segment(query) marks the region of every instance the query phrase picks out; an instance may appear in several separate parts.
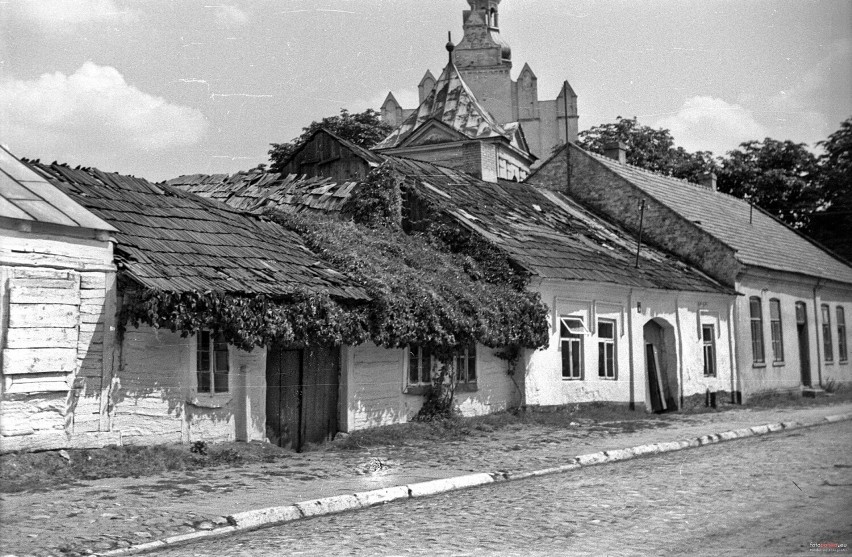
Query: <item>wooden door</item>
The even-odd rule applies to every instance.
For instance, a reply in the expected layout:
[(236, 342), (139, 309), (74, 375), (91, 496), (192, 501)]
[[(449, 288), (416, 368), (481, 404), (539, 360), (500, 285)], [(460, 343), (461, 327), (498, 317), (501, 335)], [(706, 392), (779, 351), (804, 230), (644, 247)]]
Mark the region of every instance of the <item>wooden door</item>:
[(339, 352), (339, 347), (318, 346), (304, 349), (271, 348), (267, 357), (267, 425), (269, 440), (281, 446), (301, 451), (306, 443), (320, 443), (332, 439), (338, 430)]
[(646, 343), (646, 367), (648, 378), (648, 384), (652, 408), (653, 412), (664, 412), (667, 408), (665, 392), (660, 373), (659, 360), (655, 345), (652, 343)]
[(795, 306), (796, 310), (797, 331), (799, 350), (801, 380), (803, 385), (807, 387), (811, 385), (811, 380), (809, 356), (809, 336), (807, 324), (807, 316), (806, 307), (803, 302), (797, 302)]
[(304, 356), (304, 369), (302, 387), (302, 396), (301, 435), (302, 443), (319, 443), (332, 440), (338, 429), (339, 365), (340, 348), (319, 346), (306, 349)]
[(267, 391), (266, 418), (269, 435), (271, 441), (282, 447), (290, 447), (297, 450), (301, 449), (300, 428), (300, 402), (301, 394), (299, 388), (303, 357), (302, 350), (270, 348), (267, 358)]

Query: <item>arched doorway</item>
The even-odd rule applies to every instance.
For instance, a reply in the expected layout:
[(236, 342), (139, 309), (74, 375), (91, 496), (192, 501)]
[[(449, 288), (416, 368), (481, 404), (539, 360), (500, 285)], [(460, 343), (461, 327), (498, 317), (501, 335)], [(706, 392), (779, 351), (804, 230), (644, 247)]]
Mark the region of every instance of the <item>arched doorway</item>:
[(650, 395), (651, 407), (654, 412), (674, 411), (678, 409), (677, 402), (678, 385), (677, 360), (673, 327), (662, 319), (651, 319), (643, 328), (647, 382), (646, 384)]

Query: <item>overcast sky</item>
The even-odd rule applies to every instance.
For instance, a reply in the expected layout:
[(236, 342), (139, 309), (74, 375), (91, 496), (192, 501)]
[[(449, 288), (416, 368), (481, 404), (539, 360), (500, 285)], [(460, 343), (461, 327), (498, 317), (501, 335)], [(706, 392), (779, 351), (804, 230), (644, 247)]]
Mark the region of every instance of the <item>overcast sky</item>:
[[(19, 156), (84, 165), (159, 180), (191, 173), (229, 173), (267, 162), (268, 143), (291, 140), (311, 121), (337, 113), (342, 106), (354, 111), (379, 106), (389, 90), (404, 106), (416, 105), (416, 85), (428, 68), (437, 76), (445, 63), (447, 30), (460, 41), (465, 0), (296, 0), (254, 1), (0, 0), (0, 141)], [(578, 95), (581, 130), (622, 117), (638, 116), (641, 123), (669, 128), (679, 144), (690, 150), (705, 149), (721, 154), (746, 140), (769, 137), (813, 144), (838, 128), (841, 121), (852, 115), (852, 2), (845, 0), (502, 0), (501, 35), (512, 46), (515, 77), (527, 61), (538, 76), (540, 99), (554, 99), (562, 81), (567, 78)]]

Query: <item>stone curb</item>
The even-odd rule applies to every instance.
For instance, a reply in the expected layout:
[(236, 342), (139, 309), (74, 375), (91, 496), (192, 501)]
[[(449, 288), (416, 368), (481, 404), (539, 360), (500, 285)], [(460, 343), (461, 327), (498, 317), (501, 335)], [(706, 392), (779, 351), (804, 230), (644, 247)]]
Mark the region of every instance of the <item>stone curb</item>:
[(241, 512), (227, 517), (229, 526), (193, 532), (94, 554), (103, 557), (130, 555), (143, 553), (196, 540), (213, 538), (278, 525), (303, 519), (368, 508), (399, 500), (429, 496), (488, 484), (563, 473), (584, 467), (628, 460), (644, 456), (665, 453), (782, 431), (813, 427), (830, 423), (852, 420), (852, 413), (828, 416), (812, 422), (785, 422), (766, 424), (678, 441), (665, 442), (599, 452), (577, 456), (564, 465), (531, 471), (486, 473), (478, 473), (380, 489), (371, 491), (330, 497), (300, 502), (289, 505)]

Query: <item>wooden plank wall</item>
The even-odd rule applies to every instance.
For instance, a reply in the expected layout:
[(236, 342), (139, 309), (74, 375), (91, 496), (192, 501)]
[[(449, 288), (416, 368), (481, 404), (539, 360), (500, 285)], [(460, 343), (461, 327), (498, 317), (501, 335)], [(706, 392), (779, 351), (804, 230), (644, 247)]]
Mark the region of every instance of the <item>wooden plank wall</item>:
[[(107, 270), (111, 266), (109, 245), (104, 241), (99, 248), (89, 245), (82, 251), (87, 257), (76, 262), (76, 268), (63, 268), (71, 253), (51, 261), (46, 253), (37, 253), (39, 259), (30, 261), (13, 251), (11, 258), (0, 249), (0, 315), (2, 319), (2, 350), (0, 354), (2, 378), (0, 401), (0, 451), (45, 449), (65, 447), (96, 446), (118, 441), (118, 435), (108, 434), (109, 421), (102, 421), (102, 411), (109, 409), (102, 402), (103, 389), (111, 379), (111, 344), (109, 358), (104, 358), (105, 309), (115, 314), (113, 297), (114, 272)], [(66, 249), (73, 254), (75, 248), (73, 239)], [(114, 328), (114, 314), (109, 325)]]

